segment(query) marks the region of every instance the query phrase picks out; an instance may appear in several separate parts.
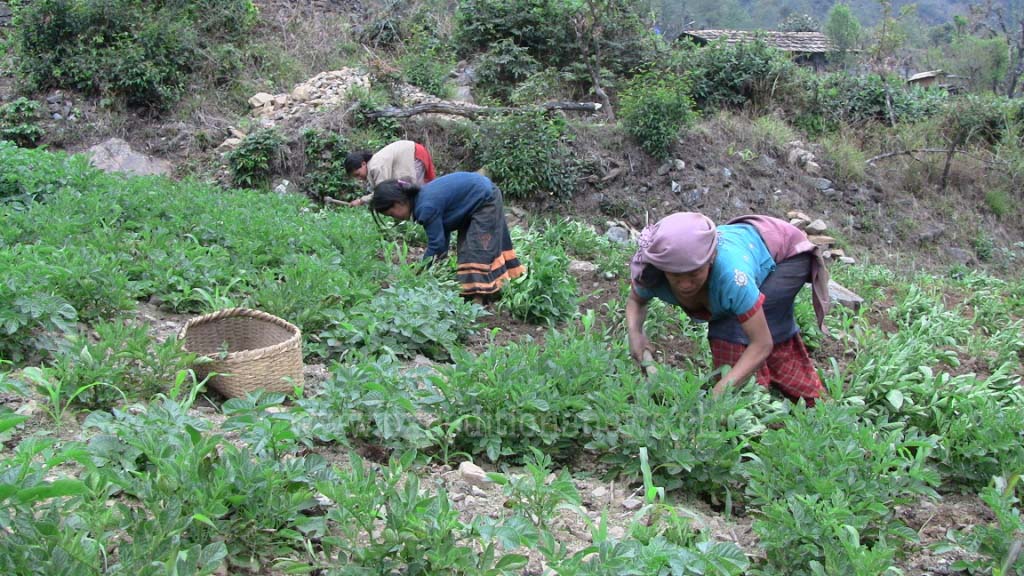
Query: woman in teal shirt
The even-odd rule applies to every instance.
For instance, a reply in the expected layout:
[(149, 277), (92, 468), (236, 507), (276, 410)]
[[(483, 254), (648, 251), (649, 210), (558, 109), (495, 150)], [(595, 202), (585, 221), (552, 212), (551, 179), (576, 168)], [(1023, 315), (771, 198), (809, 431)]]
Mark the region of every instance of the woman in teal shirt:
[(803, 398), (810, 405), (822, 394), (823, 387), (800, 336), (794, 317), (795, 296), (809, 279), (815, 283), (815, 302), (820, 322), (824, 316), (828, 300), (821, 297), (823, 283), (827, 286), (827, 273), (817, 249), (800, 230), (781, 220), (763, 216), (742, 217), (718, 228), (707, 216), (695, 213), (677, 213), (663, 219), (643, 232), (638, 251), (631, 264), (632, 287), (626, 311), (631, 354), (639, 360), (651, 346), (643, 331), (649, 299), (656, 298), (680, 307), (694, 320), (708, 322), (713, 363), (716, 368), (727, 365), (732, 368), (715, 387), (714, 393), (721, 393), (727, 385), (744, 383), (753, 375), (761, 385), (778, 387), (789, 398)]

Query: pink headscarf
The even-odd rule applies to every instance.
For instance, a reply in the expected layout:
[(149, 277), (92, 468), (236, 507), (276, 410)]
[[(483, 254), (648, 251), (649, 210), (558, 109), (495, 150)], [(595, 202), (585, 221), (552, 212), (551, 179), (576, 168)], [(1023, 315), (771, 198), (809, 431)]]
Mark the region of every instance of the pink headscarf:
[(717, 246), (718, 236), (714, 222), (703, 214), (691, 212), (680, 212), (668, 216), (643, 230), (638, 241), (639, 247), (630, 264), (631, 278), (635, 281), (639, 281), (646, 266), (650, 265), (663, 272), (672, 273), (685, 273), (700, 268), (709, 262)]

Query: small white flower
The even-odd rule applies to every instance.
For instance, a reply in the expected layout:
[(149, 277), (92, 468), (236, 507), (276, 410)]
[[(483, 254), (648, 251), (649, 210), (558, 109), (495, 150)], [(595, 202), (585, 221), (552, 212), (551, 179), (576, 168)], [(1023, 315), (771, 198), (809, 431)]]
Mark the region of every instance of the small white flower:
[(742, 271), (738, 269), (734, 269), (734, 280), (737, 285), (742, 287), (747, 285), (748, 281), (748, 276)]

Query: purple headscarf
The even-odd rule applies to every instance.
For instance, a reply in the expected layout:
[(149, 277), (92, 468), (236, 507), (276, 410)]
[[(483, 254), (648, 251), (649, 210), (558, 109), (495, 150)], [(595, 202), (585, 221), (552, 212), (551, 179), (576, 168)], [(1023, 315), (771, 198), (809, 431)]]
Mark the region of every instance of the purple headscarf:
[(649, 265), (663, 272), (672, 273), (684, 273), (698, 269), (709, 262), (717, 246), (718, 236), (714, 222), (703, 214), (691, 212), (680, 212), (668, 216), (643, 230), (638, 241), (639, 247), (630, 264), (631, 278), (639, 282), (645, 268)]

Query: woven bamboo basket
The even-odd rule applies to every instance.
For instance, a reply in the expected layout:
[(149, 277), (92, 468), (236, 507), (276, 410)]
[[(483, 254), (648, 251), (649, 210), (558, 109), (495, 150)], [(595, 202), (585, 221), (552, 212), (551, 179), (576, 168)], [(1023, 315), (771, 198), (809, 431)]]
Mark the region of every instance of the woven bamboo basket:
[(242, 308), (232, 308), (197, 317), (188, 321), (179, 334), (185, 349), (210, 360), (195, 366), (197, 377), (204, 378), (211, 373), (215, 373), (208, 383), (226, 397), (241, 397), (253, 391), (290, 392), (295, 385), (302, 385), (303, 379), (301, 332), (297, 327), (284, 320), (261, 311)]

